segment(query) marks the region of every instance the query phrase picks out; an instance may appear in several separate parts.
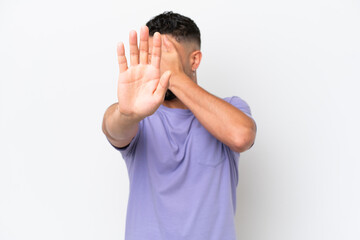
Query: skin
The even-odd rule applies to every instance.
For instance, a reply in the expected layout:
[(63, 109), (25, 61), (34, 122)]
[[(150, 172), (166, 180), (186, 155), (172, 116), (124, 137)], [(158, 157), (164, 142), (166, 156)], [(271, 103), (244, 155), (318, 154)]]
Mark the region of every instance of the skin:
[[(118, 92), (118, 102), (113, 104), (106, 110), (103, 120), (103, 132), (112, 144), (117, 147), (123, 147), (129, 144), (138, 131), (138, 124), (144, 118), (153, 114), (161, 104), (170, 108), (190, 109), (199, 121), (214, 137), (228, 146), (234, 151), (239, 152), (245, 151), (251, 147), (254, 141), (256, 133), (256, 126), (252, 119), (232, 105), (206, 91), (197, 84), (196, 71), (200, 64), (202, 55), (196, 43), (190, 42), (177, 42), (172, 36), (155, 33), (153, 37), (149, 38), (148, 28), (144, 25), (140, 32), (140, 43), (138, 48), (136, 31), (131, 31), (129, 35), (130, 51), (130, 67), (128, 67), (123, 43), (119, 43), (117, 49), (119, 67)], [(163, 101), (167, 88), (178, 97), (170, 101)]]
[[(170, 70), (174, 73), (186, 74), (191, 80), (197, 83), (196, 72), (201, 60), (202, 54), (198, 45), (198, 44), (192, 41), (184, 41), (179, 43), (170, 35), (164, 34), (166, 35), (162, 35), (162, 58), (160, 68), (161, 73), (167, 70)], [(169, 101), (164, 101), (163, 105), (173, 108), (180, 108), (187, 109), (188, 107), (183, 104), (177, 97), (176, 99)], [(151, 45), (152, 39), (150, 36), (149, 48), (149, 52), (151, 52), (152, 44)], [(149, 54), (149, 59), (151, 62), (151, 55)]]

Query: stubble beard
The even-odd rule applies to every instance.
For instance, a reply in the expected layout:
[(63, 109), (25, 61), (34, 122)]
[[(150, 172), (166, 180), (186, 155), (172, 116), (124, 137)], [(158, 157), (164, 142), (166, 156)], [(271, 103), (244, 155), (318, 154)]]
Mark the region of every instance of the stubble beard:
[(165, 99), (166, 101), (170, 101), (176, 98), (176, 96), (171, 90), (167, 90), (165, 95)]

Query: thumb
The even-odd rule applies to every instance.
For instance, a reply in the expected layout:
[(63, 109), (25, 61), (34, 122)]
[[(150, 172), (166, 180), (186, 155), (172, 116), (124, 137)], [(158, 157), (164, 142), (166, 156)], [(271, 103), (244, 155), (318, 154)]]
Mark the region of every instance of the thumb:
[(164, 100), (165, 94), (169, 86), (169, 80), (171, 76), (171, 71), (165, 71), (167, 72), (163, 73), (160, 79), (157, 87), (154, 93), (154, 95), (162, 101)]

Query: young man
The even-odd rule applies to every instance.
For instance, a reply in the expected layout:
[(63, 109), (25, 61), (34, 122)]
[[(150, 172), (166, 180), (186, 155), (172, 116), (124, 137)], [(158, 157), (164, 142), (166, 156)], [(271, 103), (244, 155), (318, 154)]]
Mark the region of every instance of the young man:
[(170, 12), (166, 12), (151, 19), (140, 31), (140, 43), (138, 48), (136, 31), (131, 31), (129, 36), (130, 50), (130, 66), (128, 66), (123, 43), (118, 44), (117, 52), (120, 72), (118, 82), (118, 102), (110, 106), (105, 112), (103, 122), (103, 131), (110, 143), (120, 151), (127, 167), (130, 185), (130, 194), (128, 202), (125, 240), (236, 240), (234, 218), (236, 203), (236, 189), (238, 178), (238, 162), (240, 153), (250, 148), (254, 142), (256, 131), (256, 126), (251, 114), (249, 106), (240, 97), (218, 98), (197, 85), (196, 71), (199, 66), (202, 55), (200, 51), (200, 31), (192, 20), (182, 15)]

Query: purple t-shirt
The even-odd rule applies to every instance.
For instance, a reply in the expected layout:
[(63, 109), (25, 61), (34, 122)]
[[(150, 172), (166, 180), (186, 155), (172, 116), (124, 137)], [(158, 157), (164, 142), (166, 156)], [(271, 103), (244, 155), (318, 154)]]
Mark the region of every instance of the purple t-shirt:
[[(126, 163), (129, 178), (130, 188), (127, 210), (125, 240), (236, 240), (234, 220), (236, 205), (236, 188), (238, 180), (238, 163), (240, 154), (235, 152), (212, 136), (200, 123), (189, 109), (166, 108), (162, 104), (154, 114), (142, 120), (139, 124), (139, 131), (126, 148), (118, 149)], [(247, 103), (238, 97), (229, 97), (224, 99), (251, 117), (251, 112)]]

